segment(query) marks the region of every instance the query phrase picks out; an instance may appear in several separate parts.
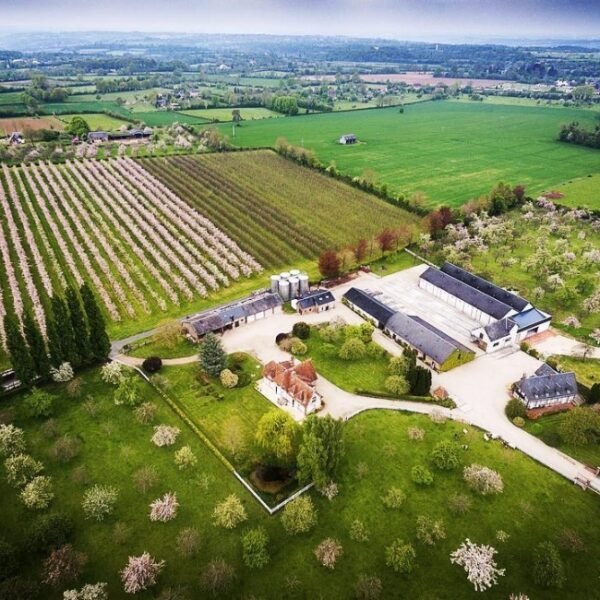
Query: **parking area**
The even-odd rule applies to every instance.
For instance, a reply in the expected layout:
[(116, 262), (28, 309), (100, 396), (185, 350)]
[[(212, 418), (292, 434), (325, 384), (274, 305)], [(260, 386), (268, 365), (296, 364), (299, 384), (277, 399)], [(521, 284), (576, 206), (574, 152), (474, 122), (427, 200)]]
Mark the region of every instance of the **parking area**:
[(388, 276), (381, 279), (369, 278), (360, 279), (356, 287), (376, 293), (378, 298), (392, 308), (410, 315), (417, 315), (463, 344), (480, 354), (481, 352), (475, 345), (471, 343), (470, 332), (480, 324), (431, 294), (419, 288), (419, 276), (428, 266), (420, 265)]

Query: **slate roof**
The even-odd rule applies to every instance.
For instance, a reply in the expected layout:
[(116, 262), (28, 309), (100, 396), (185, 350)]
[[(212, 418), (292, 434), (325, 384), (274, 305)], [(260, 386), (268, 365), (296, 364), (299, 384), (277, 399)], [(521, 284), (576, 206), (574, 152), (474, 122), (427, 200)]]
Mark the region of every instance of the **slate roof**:
[(485, 331), (490, 341), (494, 341), (508, 337), (515, 324), (512, 317), (507, 319), (501, 319), (490, 324), (484, 327), (484, 331)]
[(407, 315), (401, 312), (396, 312), (388, 321), (386, 325), (387, 329), (433, 360), (440, 365), (444, 363), (457, 348), (460, 352), (472, 352), (430, 324), (425, 325), (423, 321), (417, 317)]
[(531, 304), (526, 300), (500, 287), (483, 278), (476, 275), (460, 267), (445, 261), (440, 270), (446, 273), (481, 292), (509, 306), (519, 313), (524, 310)]
[(321, 306), (335, 302), (335, 299), (330, 290), (318, 289), (302, 294), (298, 300), (297, 306), (302, 309), (310, 308), (314, 306)]
[(518, 327), (518, 332), (546, 322), (551, 320), (551, 316), (535, 308), (530, 309), (525, 311), (511, 317), (514, 320)]
[(346, 300), (374, 318), (381, 323), (384, 324), (393, 316), (395, 311), (375, 298), (370, 294), (362, 290), (352, 287), (343, 296)]
[(419, 276), (424, 280), (471, 305), (496, 319), (500, 319), (504, 317), (513, 310), (512, 307), (498, 300), (450, 275), (434, 267), (430, 267)]
[(517, 383), (517, 387), (520, 394), (528, 403), (538, 400), (549, 400), (562, 397), (575, 395), (577, 392), (577, 386), (575, 374), (571, 372), (565, 373), (557, 373), (555, 372), (551, 374), (541, 375), (535, 375), (521, 380)]
[(217, 331), (242, 318), (248, 317), (274, 308), (281, 305), (282, 301), (279, 295), (268, 292), (263, 292), (243, 299), (193, 316), (183, 321), (189, 324), (194, 328), (198, 336), (202, 336), (207, 333)]
[(546, 363), (543, 363), (535, 372), (535, 376), (553, 375), (557, 373), (557, 371), (551, 367), (551, 366)]

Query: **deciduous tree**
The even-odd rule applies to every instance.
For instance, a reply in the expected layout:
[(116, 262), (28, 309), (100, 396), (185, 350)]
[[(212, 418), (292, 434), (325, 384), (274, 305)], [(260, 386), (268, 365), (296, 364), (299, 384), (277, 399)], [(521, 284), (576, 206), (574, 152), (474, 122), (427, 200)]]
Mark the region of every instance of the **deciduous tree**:
[(318, 265), (319, 271), (324, 278), (329, 279), (334, 279), (340, 276), (341, 261), (335, 251), (331, 250), (323, 251), (319, 257)]
[(266, 452), (267, 458), (273, 460), (278, 463), (289, 463), (295, 455), (297, 440), (299, 429), (297, 424), (290, 415), (281, 410), (271, 410), (262, 416), (258, 424), (255, 436), (257, 444)]

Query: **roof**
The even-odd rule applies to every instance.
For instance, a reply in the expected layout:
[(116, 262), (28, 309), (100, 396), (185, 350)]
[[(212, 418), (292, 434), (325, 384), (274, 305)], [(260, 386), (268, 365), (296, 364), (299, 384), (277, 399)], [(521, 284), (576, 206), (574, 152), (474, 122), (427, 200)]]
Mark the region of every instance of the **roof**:
[(296, 365), (291, 361), (285, 361), (279, 362), (271, 361), (265, 365), (263, 372), (263, 376), (274, 382), (283, 389), (302, 405), (307, 406), (315, 392), (314, 385), (317, 379), (317, 375), (311, 360), (310, 359)]
[(395, 311), (384, 304), (365, 291), (352, 287), (344, 294), (343, 298), (380, 322), (384, 324), (392, 317)]
[(420, 278), (442, 289), (448, 293), (462, 300), (468, 304), (480, 310), (484, 313), (496, 319), (500, 319), (506, 316), (513, 311), (512, 307), (486, 294), (437, 268), (429, 267), (420, 276)]
[(535, 376), (553, 375), (557, 373), (557, 371), (551, 367), (551, 366), (546, 363), (543, 363), (535, 372)]
[(89, 139), (90, 137), (94, 138), (99, 137), (97, 138), (103, 137), (101, 138), (108, 137), (108, 133), (105, 131), (90, 131), (87, 135)]
[(525, 310), (530, 304), (528, 301), (492, 283), (491, 282), (449, 262), (444, 262), (440, 270), (446, 273), (481, 292), (509, 306), (518, 312)]
[(319, 289), (313, 291), (307, 292), (301, 295), (298, 300), (298, 307), (302, 309), (329, 304), (335, 302), (335, 298), (329, 290)]
[(526, 378), (521, 379), (517, 384), (518, 390), (527, 402), (541, 399), (545, 400), (567, 396), (571, 396), (577, 394), (577, 384), (574, 372), (562, 373), (555, 373), (543, 375), (536, 375)]
[(432, 392), (432, 396), (439, 399), (445, 399), (449, 397), (449, 395), (447, 391), (444, 387), (440, 386), (439, 386)]
[(430, 324), (425, 324), (425, 322), (417, 317), (407, 315), (401, 312), (396, 312), (388, 321), (386, 325), (387, 329), (436, 362), (441, 365), (457, 350), (461, 352), (472, 352)]
[(268, 292), (261, 292), (232, 303), (206, 311), (183, 320), (183, 322), (191, 325), (199, 336), (221, 329), (234, 321), (260, 313), (282, 305), (282, 301), (279, 295)]
[(515, 326), (515, 322), (513, 321), (513, 317), (509, 318), (503, 319), (491, 323), (483, 328), (490, 341), (494, 341), (505, 338), (509, 336), (511, 331)]
[(549, 321), (551, 320), (551, 316), (535, 308), (530, 309), (522, 312), (511, 317), (514, 320), (518, 327), (518, 331), (521, 331)]
[(356, 135), (352, 133), (348, 133), (350, 134), (345, 134), (340, 137), (347, 139), (356, 138)]

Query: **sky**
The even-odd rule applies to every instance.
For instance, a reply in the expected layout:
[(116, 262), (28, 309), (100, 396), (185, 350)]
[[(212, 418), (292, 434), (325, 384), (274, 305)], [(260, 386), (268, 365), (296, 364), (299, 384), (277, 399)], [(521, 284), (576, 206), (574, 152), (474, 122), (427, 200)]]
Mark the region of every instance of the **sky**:
[(600, 0), (247, 0), (0, 0), (0, 29), (9, 30), (80, 31), (123, 31), (321, 35), (339, 35), (414, 40), (459, 39), (495, 37), (500, 38), (600, 38)]

